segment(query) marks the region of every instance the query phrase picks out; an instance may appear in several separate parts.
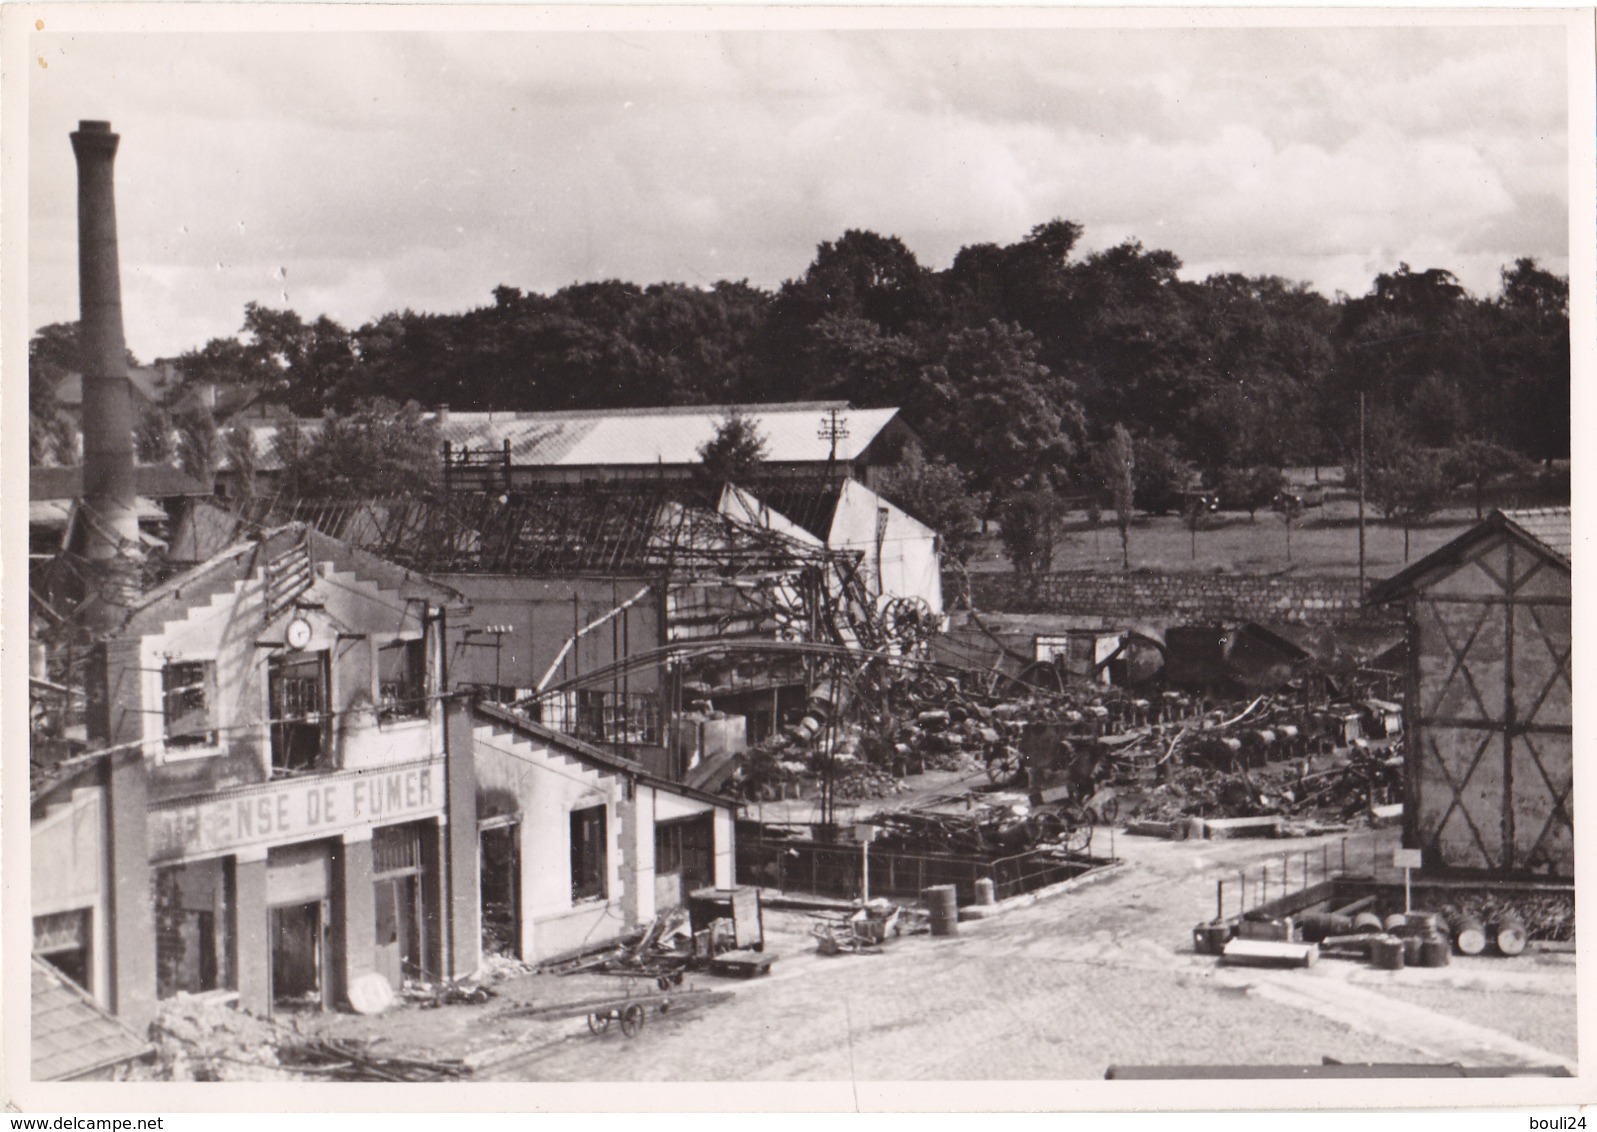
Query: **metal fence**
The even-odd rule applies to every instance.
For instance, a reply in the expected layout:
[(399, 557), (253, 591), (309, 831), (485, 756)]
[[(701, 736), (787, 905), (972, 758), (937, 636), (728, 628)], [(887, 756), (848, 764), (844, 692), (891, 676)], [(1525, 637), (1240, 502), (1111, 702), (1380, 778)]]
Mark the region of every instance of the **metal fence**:
[(1247, 915), (1287, 914), (1308, 897), (1317, 897), (1339, 878), (1347, 874), (1349, 866), (1347, 838), (1342, 838), (1340, 845), (1323, 844), (1315, 851), (1284, 852), (1276, 858), (1216, 879), (1216, 920)]
[(870, 896), (919, 897), (929, 886), (954, 885), (960, 905), (976, 902), (975, 883), (981, 879), (992, 880), (997, 899), (1019, 895), (1078, 875), (1103, 862), (1062, 859), (1050, 851), (1040, 850), (999, 858), (946, 854), (919, 854), (871, 847), (867, 858), (859, 844), (833, 844), (803, 840), (763, 840), (739, 837), (736, 856), (737, 883), (853, 899), (864, 895), (864, 867), (868, 858)]

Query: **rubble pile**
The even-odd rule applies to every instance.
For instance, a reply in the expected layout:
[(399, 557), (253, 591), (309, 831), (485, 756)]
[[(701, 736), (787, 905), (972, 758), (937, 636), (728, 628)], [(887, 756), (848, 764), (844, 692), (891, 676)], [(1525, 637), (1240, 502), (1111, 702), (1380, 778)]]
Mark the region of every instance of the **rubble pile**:
[(1380, 749), (1356, 744), (1344, 755), (1270, 762), (1253, 769), (1242, 763), (1231, 769), (1217, 769), (1212, 760), (1193, 759), (1161, 771), (1152, 786), (1130, 779), (1121, 782), (1121, 797), (1128, 800), (1124, 812), (1130, 818), (1142, 821), (1169, 822), (1185, 818), (1236, 818), (1277, 815), (1310, 819), (1320, 823), (1347, 822), (1371, 811), (1374, 807), (1402, 799), (1402, 750), (1400, 740)]
[(179, 995), (164, 1002), (148, 1033), (155, 1048), (154, 1062), (134, 1067), (132, 1079), (171, 1081), (261, 1081), (297, 1079), (299, 1075), (279, 1063), (280, 1045), (296, 1037), (292, 1028), (249, 1014), (214, 996)]

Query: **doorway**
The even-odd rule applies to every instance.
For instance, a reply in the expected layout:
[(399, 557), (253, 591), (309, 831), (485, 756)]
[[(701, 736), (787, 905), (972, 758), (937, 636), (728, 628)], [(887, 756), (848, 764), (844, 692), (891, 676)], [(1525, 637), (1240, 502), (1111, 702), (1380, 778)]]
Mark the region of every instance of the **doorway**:
[(372, 843), (374, 900), (374, 966), (397, 991), (406, 978), (420, 979), (426, 976), (427, 941), (422, 882), (424, 872), (421, 848), (421, 831), (414, 823), (375, 830)]
[(270, 908), (271, 958), (271, 996), (275, 1008), (320, 1008), (322, 1004), (323, 937), (326, 920), (324, 900), (278, 906)]
[(480, 904), (482, 931), (482, 949), (486, 954), (519, 957), (521, 953), (520, 918), (520, 826), (517, 821), (481, 829), (480, 834)]

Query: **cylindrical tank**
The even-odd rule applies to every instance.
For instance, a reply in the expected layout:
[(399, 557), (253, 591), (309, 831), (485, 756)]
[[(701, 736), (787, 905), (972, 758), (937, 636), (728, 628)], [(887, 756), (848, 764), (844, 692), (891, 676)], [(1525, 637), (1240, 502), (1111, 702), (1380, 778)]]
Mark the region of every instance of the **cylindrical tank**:
[(922, 894), (930, 913), (930, 928), (932, 936), (952, 936), (958, 934), (957, 889), (952, 884), (927, 888)]
[(1422, 939), (1421, 965), (1427, 967), (1439, 967), (1448, 965), (1450, 961), (1451, 946), (1445, 934), (1438, 932), (1428, 932)]
[(1382, 935), (1372, 938), (1370, 945), (1370, 958), (1373, 965), (1382, 969), (1397, 970), (1403, 967), (1405, 958), (1403, 941), (1393, 936)]

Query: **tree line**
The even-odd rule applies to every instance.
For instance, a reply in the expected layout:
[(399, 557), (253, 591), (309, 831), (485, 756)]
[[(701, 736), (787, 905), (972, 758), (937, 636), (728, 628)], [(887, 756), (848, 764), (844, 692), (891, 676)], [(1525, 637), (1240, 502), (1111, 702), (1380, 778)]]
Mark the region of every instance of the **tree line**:
[[(805, 273), (772, 290), (732, 281), (708, 287), (611, 281), (576, 284), (546, 295), (500, 285), (491, 304), (459, 314), (390, 313), (351, 331), (332, 320), (249, 304), (239, 334), (207, 342), (176, 359), (187, 379), (245, 386), (301, 415), (368, 413), (373, 399), (465, 410), (537, 410), (842, 399), (861, 407), (898, 406), (927, 449), (917, 473), (967, 497), (959, 506), (1037, 532), (1066, 496), (1108, 509), (1178, 510), (1190, 473), (1257, 508), (1289, 464), (1344, 464), (1356, 452), (1359, 397), (1363, 395), (1372, 477), (1404, 486), (1435, 478), (1462, 485), (1476, 469), (1566, 457), (1570, 446), (1568, 284), (1528, 258), (1503, 267), (1498, 294), (1474, 297), (1447, 270), (1399, 268), (1377, 276), (1367, 295), (1328, 297), (1280, 277), (1227, 274), (1183, 281), (1177, 255), (1132, 241), (1082, 255), (1082, 225), (1055, 218), (1014, 243), (966, 245), (944, 271), (925, 267), (899, 238), (854, 229), (820, 245)], [(60, 327), (35, 337), (34, 371), (59, 360)], [(35, 433), (49, 440), (51, 422), (35, 420)]]

